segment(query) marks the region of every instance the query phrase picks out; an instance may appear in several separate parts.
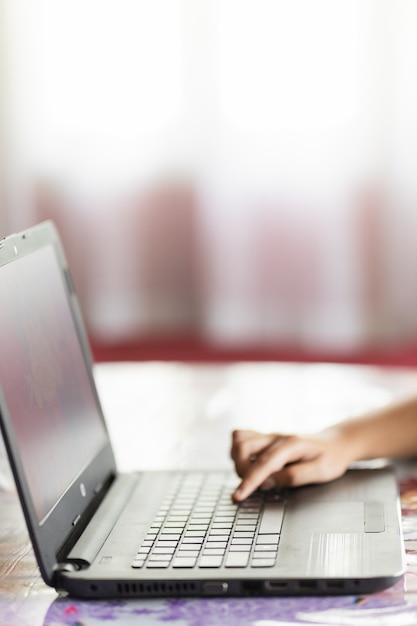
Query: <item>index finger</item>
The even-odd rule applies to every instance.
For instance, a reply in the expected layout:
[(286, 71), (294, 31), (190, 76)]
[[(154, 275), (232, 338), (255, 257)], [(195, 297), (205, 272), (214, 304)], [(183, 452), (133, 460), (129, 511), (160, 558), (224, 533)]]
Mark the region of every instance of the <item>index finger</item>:
[(287, 464), (291, 462), (299, 461), (303, 458), (305, 450), (303, 448), (302, 442), (295, 437), (281, 437), (271, 444), (253, 463), (249, 464), (243, 478), (242, 482), (233, 494), (233, 499), (237, 501), (243, 500), (251, 494), (256, 489), (265, 483), (265, 482), (271, 475), (280, 470)]
[(235, 464), (237, 473), (241, 476), (247, 473), (248, 468), (256, 458), (258, 458), (277, 438), (277, 434), (264, 434), (254, 431), (234, 431), (232, 435), (232, 441), (231, 456)]

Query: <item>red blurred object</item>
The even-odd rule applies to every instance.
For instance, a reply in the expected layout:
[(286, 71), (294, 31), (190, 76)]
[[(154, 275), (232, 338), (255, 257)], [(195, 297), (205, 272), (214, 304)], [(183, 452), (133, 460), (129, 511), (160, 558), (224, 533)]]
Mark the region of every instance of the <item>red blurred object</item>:
[(168, 339), (157, 339), (145, 338), (123, 343), (106, 344), (92, 341), (92, 349), (94, 358), (97, 362), (110, 361), (146, 361), (151, 360), (218, 363), (242, 361), (321, 362), (374, 365), (392, 367), (417, 367), (417, 345), (401, 346), (347, 351), (317, 350), (310, 350), (293, 346), (276, 345), (269, 347), (252, 345), (248, 346), (224, 346), (214, 345), (199, 338), (187, 336), (182, 338)]

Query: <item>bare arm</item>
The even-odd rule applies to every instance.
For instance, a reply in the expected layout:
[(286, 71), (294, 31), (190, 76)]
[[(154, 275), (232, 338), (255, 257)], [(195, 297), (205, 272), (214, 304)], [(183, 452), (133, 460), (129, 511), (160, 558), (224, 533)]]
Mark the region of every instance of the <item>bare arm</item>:
[(244, 500), (252, 491), (261, 486), (297, 486), (305, 484), (325, 482), (341, 476), (353, 461), (382, 457), (397, 458), (417, 455), (417, 396), (354, 419), (340, 423), (315, 435), (306, 436), (271, 434), (262, 434), (254, 431), (238, 430), (233, 432), (231, 453), (237, 472), (243, 480), (233, 496), (236, 501)]

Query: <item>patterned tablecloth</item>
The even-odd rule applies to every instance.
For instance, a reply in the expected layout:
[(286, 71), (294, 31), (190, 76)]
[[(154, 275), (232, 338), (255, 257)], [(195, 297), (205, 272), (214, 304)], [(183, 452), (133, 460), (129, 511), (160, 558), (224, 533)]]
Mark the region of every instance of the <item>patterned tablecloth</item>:
[[(0, 626), (91, 626), (107, 624), (149, 626), (171, 623), (176, 626), (208, 626), (220, 624), (231, 626), (266, 626), (292, 624), (351, 625), (417, 625), (417, 461), (397, 466), (402, 505), (403, 527), (407, 557), (407, 572), (403, 580), (391, 588), (372, 595), (323, 597), (174, 599), (98, 601), (79, 601), (66, 597), (60, 598), (53, 589), (46, 587), (40, 577), (15, 493), (5, 472), (3, 460), (2, 486), (0, 492)], [(340, 386), (341, 400), (345, 401), (351, 392), (362, 389), (363, 408), (375, 406), (388, 398), (377, 393), (371, 399), (370, 389), (388, 392), (390, 397), (409, 392), (417, 383), (417, 372), (381, 372), (362, 368), (332, 369), (322, 370), (322, 384), (330, 372), (343, 374), (348, 382), (346, 387)], [(216, 393), (231, 389), (231, 377), (239, 373), (232, 367), (219, 370), (203, 368), (187, 379), (185, 391), (212, 403), (204, 415), (215, 424), (216, 402), (222, 407), (217, 416), (223, 415), (227, 429), (242, 416), (233, 411), (232, 424), (226, 416), (225, 405), (230, 414), (230, 406), (223, 396), (219, 398)], [(107, 386), (109, 375), (115, 380), (114, 373), (103, 368), (99, 377), (99, 386)], [(306, 373), (304, 366), (293, 370), (293, 375), (299, 379)], [(187, 426), (191, 437), (195, 439), (195, 433), (187, 417)], [(257, 371), (264, 375), (272, 372), (269, 367), (264, 372), (259, 365)], [(195, 405), (202, 420), (201, 402)], [(127, 370), (118, 369), (123, 380)], [(179, 365), (181, 374), (190, 374), (190, 369), (181, 370)], [(174, 465), (181, 465), (176, 457)], [(127, 459), (126, 466), (134, 461)], [(166, 366), (159, 366), (167, 373)], [(207, 432), (202, 423), (202, 432)]]

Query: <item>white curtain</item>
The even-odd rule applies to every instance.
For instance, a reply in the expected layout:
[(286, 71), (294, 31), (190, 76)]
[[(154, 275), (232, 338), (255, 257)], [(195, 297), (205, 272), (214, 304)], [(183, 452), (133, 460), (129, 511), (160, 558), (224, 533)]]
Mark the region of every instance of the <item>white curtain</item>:
[(155, 0), (2, 0), (1, 106), (0, 110), (2, 203), (0, 209), (0, 230), (16, 230), (42, 217), (52, 216), (61, 228), (92, 332), (110, 340), (141, 333), (197, 330), (214, 341), (267, 344), (275, 342), (343, 348), (417, 338), (417, 202), (417, 36), (417, 1), (409, 0)]

